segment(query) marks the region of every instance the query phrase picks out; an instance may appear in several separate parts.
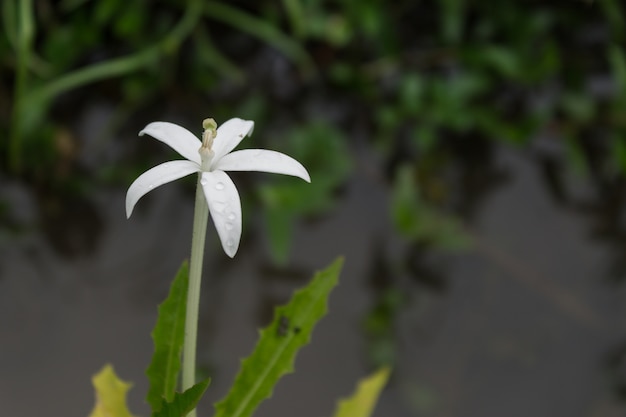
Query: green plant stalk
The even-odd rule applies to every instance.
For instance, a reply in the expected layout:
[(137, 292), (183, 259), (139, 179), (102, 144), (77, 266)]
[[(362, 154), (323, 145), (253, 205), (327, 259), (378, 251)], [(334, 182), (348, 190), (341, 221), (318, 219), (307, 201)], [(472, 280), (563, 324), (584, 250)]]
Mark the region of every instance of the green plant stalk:
[[(184, 392), (195, 384), (197, 334), (201, 280), (204, 250), (209, 211), (207, 203), (205, 199), (200, 181), (200, 175), (198, 175), (198, 179), (196, 191), (192, 237), (188, 292), (187, 297), (187, 304), (183, 350), (182, 377), (182, 387)], [(194, 410), (188, 414), (188, 417), (196, 417), (196, 412)]]
[(14, 107), (12, 116), (10, 137), (8, 154), (9, 156), (9, 164), (14, 171), (18, 172), (21, 168), (21, 162), (22, 128), (21, 123), (24, 106), (24, 93), (26, 88), (27, 80), (28, 63), (32, 41), (34, 34), (34, 28), (32, 4), (32, 0), (21, 0), (18, 6), (18, 24), (16, 60), (16, 67), (14, 97)]
[(80, 69), (57, 79), (32, 92), (27, 98), (36, 102), (46, 101), (64, 92), (88, 83), (101, 79), (110, 78), (132, 72), (137, 69), (146, 64), (151, 60), (157, 58), (159, 51), (159, 47), (152, 47), (148, 49), (126, 57), (111, 60)]

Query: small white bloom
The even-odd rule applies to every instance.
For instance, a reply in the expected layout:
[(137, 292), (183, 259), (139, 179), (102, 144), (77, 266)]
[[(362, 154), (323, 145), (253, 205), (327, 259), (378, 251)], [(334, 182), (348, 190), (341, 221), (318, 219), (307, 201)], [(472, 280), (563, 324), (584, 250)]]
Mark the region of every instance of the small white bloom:
[(217, 129), (213, 119), (206, 119), (203, 124), (204, 130), (202, 141), (185, 128), (169, 122), (154, 122), (147, 125), (138, 135), (147, 134), (165, 143), (187, 159), (177, 160), (163, 163), (143, 173), (129, 187), (126, 198), (126, 212), (129, 219), (138, 200), (148, 192), (164, 184), (199, 171), (201, 185), (213, 220), (225, 252), (232, 258), (237, 252), (241, 236), (242, 216), (240, 199), (236, 187), (225, 171), (259, 171), (284, 174), (299, 177), (310, 183), (310, 177), (306, 169), (296, 160), (284, 154), (274, 151), (258, 149), (248, 149), (231, 152), (244, 138), (252, 133), (255, 122), (234, 118), (225, 122)]

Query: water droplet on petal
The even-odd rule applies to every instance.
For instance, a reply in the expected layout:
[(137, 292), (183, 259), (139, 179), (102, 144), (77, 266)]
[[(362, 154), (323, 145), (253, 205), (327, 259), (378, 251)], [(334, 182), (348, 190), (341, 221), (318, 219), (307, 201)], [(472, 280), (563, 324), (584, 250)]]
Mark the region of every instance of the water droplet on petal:
[(208, 181), (206, 178), (201, 178), (200, 183), (203, 185), (207, 185)]
[(232, 221), (233, 219), (234, 221), (236, 217), (234, 213), (232, 212), (228, 214), (227, 218)]
[(155, 186), (151, 184), (147, 187), (150, 189), (153, 189), (154, 187)]
[(226, 242), (226, 246), (228, 247), (232, 247), (234, 244), (235, 243), (231, 240), (229, 240)]
[(216, 182), (215, 188), (218, 190), (223, 190), (224, 188), (224, 184), (222, 182), (218, 182), (217, 184)]

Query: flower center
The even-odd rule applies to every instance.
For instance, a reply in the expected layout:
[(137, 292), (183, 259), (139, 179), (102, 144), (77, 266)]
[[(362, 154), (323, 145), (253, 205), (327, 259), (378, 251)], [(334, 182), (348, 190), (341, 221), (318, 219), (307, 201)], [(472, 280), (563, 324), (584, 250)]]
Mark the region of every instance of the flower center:
[(203, 171), (209, 171), (211, 162), (214, 155), (212, 148), (213, 143), (215, 138), (217, 134), (217, 124), (214, 119), (208, 118), (203, 120), (203, 127), (202, 144), (198, 151), (201, 157), (201, 167)]

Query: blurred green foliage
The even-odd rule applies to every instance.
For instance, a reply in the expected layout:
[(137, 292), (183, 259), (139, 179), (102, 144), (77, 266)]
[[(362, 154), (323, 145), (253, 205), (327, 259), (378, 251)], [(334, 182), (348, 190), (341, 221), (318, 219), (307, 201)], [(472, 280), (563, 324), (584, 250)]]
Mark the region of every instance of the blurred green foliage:
[[(405, 248), (384, 261), (393, 266), (376, 274), (386, 285), (374, 287), (371, 308), (363, 321), (369, 360), (379, 365), (395, 362), (397, 345), (394, 323), (411, 298), (400, 281), (409, 275), (421, 291), (445, 290), (445, 284), (420, 256), (427, 248), (458, 249), (470, 244), (463, 222), (470, 221), (477, 202), (499, 181), (480, 176), (497, 177), (490, 155), (494, 144), (505, 144), (590, 176), (606, 194), (623, 195), (626, 167), (626, 23), (624, 5), (619, 0), (521, 1), (502, 2), (383, 0), (184, 1), (164, 0), (3, 0), (0, 40), (0, 130), (0, 181), (10, 176), (26, 180), (50, 195), (89, 189), (86, 182), (127, 184), (152, 163), (150, 152), (134, 136), (148, 121), (181, 118), (189, 128), (208, 116), (220, 121), (236, 116), (256, 120), (257, 132), (241, 146), (263, 147), (287, 153), (303, 163), (311, 173), (312, 183), (275, 175), (250, 193), (243, 184), (244, 205), (260, 204), (274, 262), (288, 263), (294, 227), (302, 218), (312, 221), (334, 210), (351, 178), (358, 176), (387, 189), (389, 219)], [(115, 156), (98, 167), (83, 165), (77, 152), (89, 139), (74, 134), (83, 121), (88, 103), (105, 102), (115, 109), (108, 132), (93, 132), (105, 136)], [(0, 200), (0, 240), (17, 230), (9, 201)], [(437, 394), (428, 387), (415, 387), (416, 408), (424, 412), (436, 406)], [(376, 249), (375, 256), (386, 256), (386, 247)]]
[(351, 169), (351, 161), (346, 139), (341, 132), (326, 123), (319, 122), (310, 124), (304, 128), (300, 127), (285, 133), (286, 153), (295, 158), (306, 166), (313, 180), (310, 184), (287, 177), (273, 179), (259, 188), (259, 195), (266, 208), (265, 212), (272, 252), (274, 259), (284, 264), (288, 258), (294, 220), (300, 217), (320, 214), (332, 208), (335, 202), (334, 191), (344, 183)]
[[(302, 160), (312, 173), (312, 186), (280, 180), (262, 186), (258, 195), (265, 208), (273, 255), (278, 262), (287, 260), (293, 219), (303, 216), (316, 216), (332, 208), (353, 167), (351, 151), (363, 145), (377, 154), (369, 164), (382, 164), (391, 190), (390, 211), (397, 230), (408, 240), (447, 245), (458, 238), (453, 213), (440, 215), (454, 191), (442, 178), (456, 157), (442, 157), (456, 142), (502, 142), (532, 149), (539, 138), (557, 149), (560, 156), (576, 168), (610, 181), (626, 173), (626, 71), (624, 6), (617, 0), (554, 2), (525, 1), (493, 3), (448, 0), (432, 2), (366, 0), (200, 1), (45, 0), (3, 1), (3, 33), (0, 39), (0, 127), (10, 134), (0, 144), (2, 172), (45, 182), (51, 182), (64, 155), (58, 133), (73, 129), (86, 102), (96, 99), (115, 103), (118, 112), (113, 119), (118, 126), (136, 129), (133, 120), (149, 121), (145, 115), (188, 114), (190, 120), (206, 118), (208, 111), (220, 121), (237, 114), (283, 129), (272, 144)], [(418, 167), (427, 165), (432, 179), (419, 178)], [(422, 188), (433, 182), (440, 184), (436, 196)], [(122, 178), (103, 165), (106, 178)]]
[(396, 364), (397, 360), (396, 353), (397, 349), (395, 335), (396, 328), (395, 324), (397, 315), (407, 303), (406, 295), (396, 288), (391, 287), (382, 290), (378, 298), (365, 318), (363, 322), (363, 329), (368, 339), (367, 353), (369, 361), (376, 366), (389, 365)]
[(415, 174), (409, 166), (399, 167), (396, 177), (391, 199), (392, 215), (395, 226), (399, 233), (411, 240), (416, 242), (438, 247), (451, 248), (462, 248), (468, 246), (468, 241), (457, 219), (452, 216), (444, 214), (441, 210), (437, 210), (425, 203), (420, 196), (419, 188), (416, 181)]

